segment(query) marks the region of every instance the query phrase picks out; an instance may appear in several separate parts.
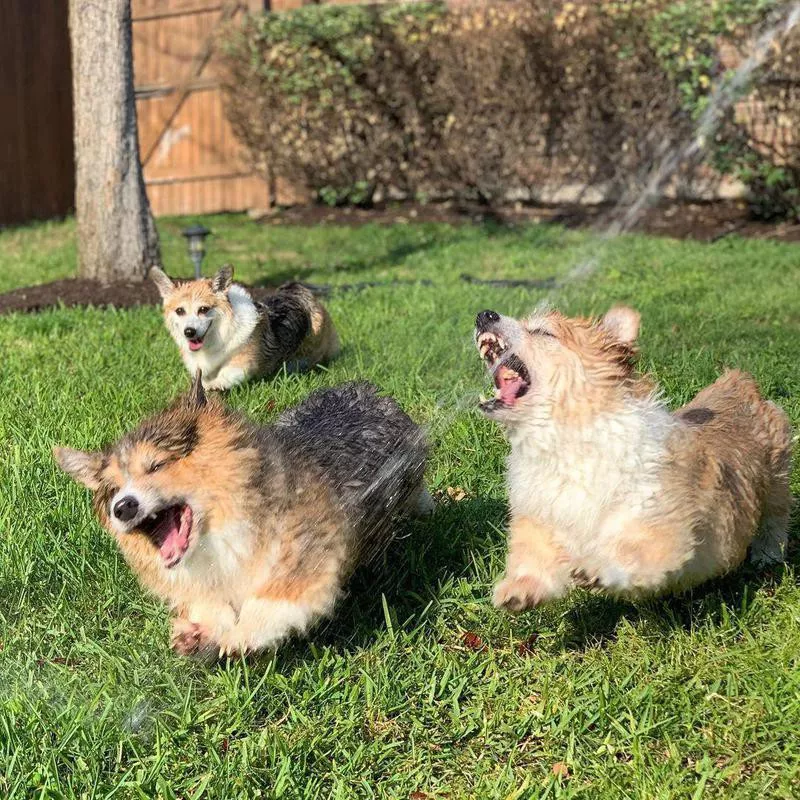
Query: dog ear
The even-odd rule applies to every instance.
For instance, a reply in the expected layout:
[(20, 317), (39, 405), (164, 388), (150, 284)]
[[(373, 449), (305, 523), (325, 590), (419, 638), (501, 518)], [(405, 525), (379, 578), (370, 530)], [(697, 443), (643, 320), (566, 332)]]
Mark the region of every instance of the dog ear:
[(53, 455), (56, 462), (61, 469), (79, 483), (94, 491), (98, 489), (100, 485), (99, 473), (102, 467), (103, 458), (102, 453), (82, 451), (67, 447), (55, 446), (53, 450)]
[(163, 270), (156, 266), (152, 266), (149, 271), (148, 276), (156, 286), (162, 299), (166, 299), (175, 289), (175, 284)]
[(216, 293), (223, 293), (227, 291), (231, 284), (233, 277), (233, 268), (229, 263), (221, 267), (212, 280), (212, 290)]
[(204, 390), (202, 380), (202, 371), (198, 369), (193, 380), (191, 388), (184, 398), (184, 405), (191, 410), (198, 410), (204, 407), (207, 403), (207, 397)]
[(634, 309), (626, 306), (617, 306), (610, 309), (604, 316), (600, 325), (618, 341), (624, 344), (633, 344), (639, 336), (641, 314)]

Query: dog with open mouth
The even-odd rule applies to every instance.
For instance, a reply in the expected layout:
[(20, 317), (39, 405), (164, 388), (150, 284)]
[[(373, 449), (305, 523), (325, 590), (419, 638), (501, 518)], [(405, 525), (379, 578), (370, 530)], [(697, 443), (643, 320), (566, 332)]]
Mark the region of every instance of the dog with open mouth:
[(488, 310), (476, 315), (475, 342), (495, 382), (494, 396), (481, 404), (482, 412), (503, 425), (511, 446), (507, 476), (510, 510), (506, 574), (494, 589), (494, 605), (518, 612), (560, 597), (577, 584), (627, 598), (683, 590), (733, 569), (745, 559), (748, 548), (757, 564), (783, 560), (791, 502), (789, 481), (792, 435), (788, 417), (777, 405), (762, 398), (751, 376), (730, 370), (681, 409), (671, 414), (652, 382), (634, 371), (640, 316), (633, 308), (614, 307), (600, 320), (568, 318), (555, 311), (542, 311), (520, 321)]
[(299, 283), (284, 284), (262, 302), (256, 303), (245, 288), (233, 282), (233, 268), (226, 264), (213, 278), (175, 282), (158, 267), (152, 267), (149, 274), (161, 295), (166, 326), (177, 344), (184, 362), (191, 375), (201, 371), (205, 389), (225, 390), (253, 377), (272, 376), (285, 364), (292, 370), (309, 369), (318, 364), (325, 364), (338, 353), (339, 343), (337, 333), (328, 312), (307, 287)]
[(422, 483), (426, 457), (425, 435), (391, 398), (381, 397), (370, 384), (351, 384), (315, 393), (267, 427), (259, 426), (205, 394), (199, 375), (189, 393), (103, 451), (87, 452), (64, 447), (54, 448), (55, 459), (63, 470), (92, 491), (95, 514), (110, 533), (142, 584), (165, 601), (174, 612), (172, 644), (179, 654), (242, 654), (274, 648), (293, 634), (305, 634), (316, 621), (330, 614), (352, 569), (380, 553), (391, 539), (395, 517), (430, 512), (433, 503)]

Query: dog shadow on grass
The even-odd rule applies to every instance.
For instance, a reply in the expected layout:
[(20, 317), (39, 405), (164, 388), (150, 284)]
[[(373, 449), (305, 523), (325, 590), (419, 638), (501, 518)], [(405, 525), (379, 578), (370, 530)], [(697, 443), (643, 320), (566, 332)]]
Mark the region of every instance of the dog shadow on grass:
[(748, 560), (732, 573), (705, 583), (679, 594), (635, 602), (622, 601), (599, 594), (586, 594), (569, 609), (565, 616), (562, 638), (562, 649), (580, 651), (597, 647), (605, 647), (617, 640), (620, 624), (624, 622), (667, 637), (677, 632), (688, 633), (709, 627), (720, 627), (730, 623), (731, 618), (740, 618), (744, 616), (759, 593), (773, 594), (780, 584), (786, 568), (800, 568), (800, 552), (795, 545), (797, 530), (791, 534), (787, 563), (755, 568)]
[[(484, 566), (476, 562), (473, 554), (487, 554), (503, 544), (508, 505), (502, 500), (479, 498), (439, 504), (431, 518), (400, 523), (398, 536), (381, 559), (359, 569), (350, 581), (332, 619), (312, 632), (307, 640), (295, 640), (277, 654), (279, 669), (287, 669), (308, 659), (312, 648), (330, 648), (342, 654), (370, 647), (390, 623), (406, 630), (434, 627), (436, 615), (425, 616), (427, 608), (438, 604), (443, 594), (448, 594), (447, 585), (464, 577), (471, 583), (493, 579), (498, 576), (474, 574)], [(743, 617), (759, 592), (774, 592), (787, 566), (800, 568), (799, 519), (791, 527), (787, 564), (758, 569), (747, 562), (730, 574), (678, 595), (633, 603), (579, 590), (567, 601), (569, 606), (561, 616), (557, 637), (547, 649), (578, 652), (614, 644), (623, 623), (668, 637), (676, 632), (728, 625), (730, 618)], [(537, 630), (536, 612), (530, 613), (530, 633), (535, 637)], [(485, 603), (491, 603), (487, 591)]]
[(430, 517), (400, 523), (397, 536), (381, 558), (358, 569), (346, 586), (345, 595), (337, 605), (333, 618), (313, 631), (307, 641), (296, 640), (276, 656), (282, 669), (308, 657), (310, 644), (346, 652), (369, 647), (387, 627), (387, 611), (392, 623), (405, 629), (425, 627), (435, 623), (424, 614), (427, 608), (438, 603), (444, 586), (473, 572), (473, 552), (486, 552), (500, 542), (507, 507), (504, 501), (489, 499), (469, 499), (458, 502), (441, 502)]
[[(285, 362), (276, 372), (271, 374), (254, 376), (245, 383), (234, 386), (224, 397), (228, 399), (236, 400), (241, 396), (251, 393), (263, 398), (263, 407), (268, 411), (274, 411), (278, 405), (275, 397), (280, 395), (280, 390), (276, 389), (276, 379), (290, 378), (300, 386), (305, 387), (305, 379), (309, 376), (320, 376), (326, 373), (343, 358), (349, 356), (353, 348), (345, 343), (331, 360), (323, 363), (309, 364), (302, 362)], [(288, 410), (295, 406), (292, 404), (281, 410)]]

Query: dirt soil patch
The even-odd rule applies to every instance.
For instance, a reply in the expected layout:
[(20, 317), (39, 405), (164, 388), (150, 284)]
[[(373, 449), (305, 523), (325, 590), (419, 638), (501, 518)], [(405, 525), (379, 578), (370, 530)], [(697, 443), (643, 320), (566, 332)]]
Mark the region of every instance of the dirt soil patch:
[[(263, 217), (259, 221), (269, 225), (327, 225), (404, 224), (422, 222), (436, 222), (457, 225), (492, 223), (509, 226), (538, 222), (560, 223), (570, 228), (591, 228), (601, 231), (615, 218), (612, 206), (582, 207), (578, 206), (538, 207), (515, 206), (492, 209), (477, 204), (437, 203), (426, 204), (400, 203), (372, 209), (301, 206), (281, 210)], [(737, 201), (705, 203), (663, 203), (647, 211), (633, 230), (667, 237), (713, 242), (732, 234), (742, 236), (791, 242), (800, 241), (800, 224), (787, 222), (775, 224), (753, 220), (749, 215), (745, 204)], [(64, 279), (53, 282), (14, 290), (0, 295), (0, 314), (34, 312), (57, 306), (91, 306), (124, 308), (160, 304), (158, 292), (151, 282), (116, 282), (106, 285), (88, 279)], [(274, 287), (248, 287), (257, 301), (274, 292)], [(337, 287), (337, 291), (357, 290), (375, 284), (356, 283)], [(326, 295), (332, 288), (327, 286), (312, 286), (319, 295)], [(469, 276), (461, 276), (465, 280), (475, 281)]]
[[(0, 315), (16, 312), (36, 312), (50, 307), (63, 306), (67, 307), (84, 306), (113, 307), (122, 309), (146, 305), (159, 305), (161, 300), (156, 288), (150, 281), (138, 282), (114, 282), (105, 285), (93, 280), (77, 279), (63, 279), (48, 283), (14, 290), (0, 295)], [(248, 287), (255, 300), (260, 300), (275, 291), (273, 287)]]
[[(494, 222), (504, 225), (545, 222), (559, 223), (569, 228), (592, 228), (602, 231), (615, 220), (616, 208), (612, 203), (590, 206), (567, 205), (559, 206), (527, 206), (520, 204), (498, 208), (491, 208), (478, 204), (444, 202), (427, 204), (411, 203), (396, 203), (365, 209), (347, 207), (301, 206), (282, 209), (258, 218), (266, 225), (296, 224), (301, 225), (342, 225), (355, 227), (367, 224), (404, 224), (424, 222), (436, 222), (458, 225)], [(701, 241), (715, 241), (732, 234), (748, 237), (800, 242), (800, 222), (771, 223), (753, 219), (743, 201), (721, 201), (693, 203), (666, 201), (647, 210), (632, 230), (654, 235)]]

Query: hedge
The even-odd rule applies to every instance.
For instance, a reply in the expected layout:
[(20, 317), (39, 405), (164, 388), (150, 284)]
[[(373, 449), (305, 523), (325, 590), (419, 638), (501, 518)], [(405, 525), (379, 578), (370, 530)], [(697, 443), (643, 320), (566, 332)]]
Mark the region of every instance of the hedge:
[[(497, 202), (516, 192), (536, 193), (538, 186), (562, 183), (602, 186), (614, 197), (638, 185), (667, 147), (687, 140), (715, 82), (722, 75), (721, 45), (738, 54), (751, 31), (781, 4), (774, 0), (642, 0), (556, 3), (539, 0), (509, 0), (450, 9), (430, 2), (376, 6), (308, 6), (289, 13), (250, 15), (243, 25), (227, 29), (222, 44), (228, 115), (255, 168), (307, 188), (324, 202), (368, 204), (380, 196), (452, 196)], [(753, 119), (741, 121), (731, 109), (713, 146), (713, 165), (719, 172), (744, 179), (752, 187), (757, 210), (766, 215), (794, 211), (799, 159), (792, 142), (778, 154), (753, 138)], [(755, 110), (796, 118), (793, 47), (771, 56)]]

